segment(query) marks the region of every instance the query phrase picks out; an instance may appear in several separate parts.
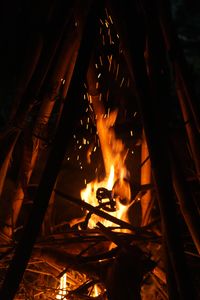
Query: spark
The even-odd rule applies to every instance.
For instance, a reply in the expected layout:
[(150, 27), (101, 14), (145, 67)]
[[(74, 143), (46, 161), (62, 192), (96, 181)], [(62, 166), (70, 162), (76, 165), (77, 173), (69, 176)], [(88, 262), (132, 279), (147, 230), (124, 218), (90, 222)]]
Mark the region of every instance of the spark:
[(112, 25), (113, 23), (113, 21), (111, 16), (109, 14), (109, 18)]
[(107, 28), (109, 28), (109, 24), (107, 20), (105, 20), (105, 24)]
[(87, 141), (84, 137), (83, 140), (83, 144), (86, 145)]
[(99, 19), (102, 25), (104, 25), (103, 21), (100, 19)]
[(83, 122), (81, 118), (80, 123), (82, 126), (83, 124)]
[(123, 77), (120, 84), (120, 87), (122, 87), (124, 81), (124, 77)]
[(80, 155), (77, 155), (77, 159), (78, 161), (80, 157), (78, 156)]
[(95, 66), (97, 70), (98, 68), (98, 64), (96, 62)]
[(97, 90), (99, 86), (99, 82), (96, 82), (96, 88)]
[(109, 39), (110, 44), (112, 44), (112, 38), (110, 32), (110, 27), (108, 31)]
[(67, 157), (68, 162), (70, 159), (70, 157)]
[(119, 69), (119, 64), (117, 64), (117, 68), (116, 73), (115, 80), (117, 80)]
[(73, 138), (76, 139), (76, 135), (74, 133)]
[(110, 72), (112, 64), (112, 55), (110, 55), (110, 58), (108, 55), (109, 67), (109, 72)]
[(137, 112), (134, 112), (134, 118), (137, 114)]
[(98, 76), (99, 79), (101, 77), (101, 73), (99, 73)]
[(133, 131), (131, 129), (130, 134), (132, 137), (133, 135)]
[(85, 186), (87, 184), (87, 180), (85, 178), (84, 180)]
[(105, 47), (105, 38), (103, 34), (102, 35), (102, 42)]
[(108, 101), (109, 93), (109, 89), (106, 94), (106, 101)]
[(103, 66), (102, 57), (100, 55), (99, 58), (101, 66)]
[(79, 148), (80, 150), (82, 147), (82, 145), (80, 145)]
[(106, 7), (105, 10), (107, 18), (109, 18), (109, 15)]

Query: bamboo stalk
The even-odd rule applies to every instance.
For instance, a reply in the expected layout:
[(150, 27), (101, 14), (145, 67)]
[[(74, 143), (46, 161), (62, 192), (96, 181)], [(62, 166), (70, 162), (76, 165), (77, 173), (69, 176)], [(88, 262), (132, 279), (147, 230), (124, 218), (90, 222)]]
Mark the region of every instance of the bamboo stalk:
[[(21, 240), (18, 244), (12, 261), (10, 265), (0, 291), (0, 298), (9, 300), (13, 299), (20, 283), (31, 253), (34, 244), (37, 236), (39, 233), (52, 191), (54, 187), (59, 170), (64, 157), (68, 141), (71, 135), (71, 129), (76, 123), (80, 115), (80, 111), (76, 109), (78, 104), (74, 99), (80, 99), (77, 96), (77, 92), (81, 91), (81, 87), (82, 79), (88, 67), (94, 39), (98, 31), (97, 20), (103, 3), (97, 3), (95, 2), (94, 6), (89, 8), (90, 13), (86, 22), (78, 57), (68, 92), (67, 100), (64, 106), (59, 125), (57, 129), (54, 142), (51, 149), (41, 181), (39, 185), (36, 197), (31, 214), (24, 230)], [(64, 135), (66, 139), (62, 139)]]
[(5, 157), (2, 162), (0, 168), (0, 197), (1, 195), (3, 190), (4, 184), (6, 177), (9, 165), (11, 160), (12, 154), (19, 136), (19, 131), (17, 131), (17, 133), (14, 131), (9, 139), (9, 140), (11, 139), (12, 140), (8, 142), (8, 147), (6, 151), (7, 152)]
[[(153, 64), (155, 67), (156, 80), (161, 75), (157, 73), (157, 54), (160, 58), (160, 54), (155, 50), (160, 44), (157, 39), (157, 31), (158, 25), (156, 20), (155, 11), (151, 10), (151, 14), (145, 10), (145, 22), (140, 10), (138, 14), (138, 6), (131, 10), (131, 14), (125, 5), (120, 0), (120, 14), (118, 10), (118, 19), (123, 12), (127, 25), (125, 29), (128, 36), (125, 44), (129, 46), (130, 52), (133, 79), (135, 83), (138, 97), (138, 103), (142, 117), (148, 147), (150, 156), (155, 184), (158, 197), (162, 223), (162, 228), (175, 275), (179, 291), (181, 295), (182, 299), (189, 299), (192, 289), (188, 283), (190, 282), (182, 245), (180, 238), (179, 223), (178, 225), (176, 204), (174, 201), (174, 195), (171, 174), (169, 166), (170, 164), (168, 150), (168, 143), (164, 135), (166, 131), (165, 125), (162, 120), (163, 116), (162, 111), (159, 104), (154, 101), (158, 99), (158, 95), (162, 95), (163, 91), (156, 81), (156, 89), (154, 95), (150, 87), (150, 83), (147, 74), (147, 67), (144, 60), (145, 31), (144, 27), (144, 23), (148, 24), (149, 39), (152, 41), (152, 48), (154, 59)], [(142, 2), (142, 6), (146, 8), (147, 2)], [(112, 0), (112, 6), (116, 5)], [(142, 28), (138, 32), (136, 28)]]
[[(54, 107), (56, 102), (56, 98), (63, 83), (64, 77), (66, 76), (68, 85), (70, 82), (73, 71), (74, 65), (71, 64), (71, 69), (68, 68), (72, 55), (74, 56), (73, 60), (75, 63), (77, 56), (77, 50), (80, 45), (80, 40), (82, 24), (82, 20), (78, 20), (80, 28), (72, 27), (68, 26), (66, 30), (68, 34), (65, 33), (60, 46), (57, 54), (53, 62), (53, 67), (51, 67), (52, 70), (49, 76), (47, 87), (43, 95), (42, 104), (37, 117), (33, 131), (33, 138), (30, 131), (25, 137), (24, 152), (20, 168), (20, 175), (17, 186), (12, 196), (11, 203), (11, 209), (13, 212), (13, 225), (15, 226), (20, 212), (26, 190), (37, 160), (39, 153), (40, 149), (41, 140), (34, 136), (42, 135), (45, 128), (48, 123)], [(47, 220), (51, 214), (50, 207), (45, 219), (46, 229), (49, 228)], [(8, 215), (5, 221), (6, 224), (11, 224), (11, 217), (12, 216)], [(52, 195), (51, 200), (51, 205), (54, 198)], [(69, 72), (66, 75), (66, 70)], [(11, 236), (11, 229), (10, 234)]]
[(188, 184), (185, 179), (183, 173), (183, 171), (179, 162), (179, 160), (173, 148), (171, 146), (172, 156), (172, 162), (171, 162), (173, 178), (173, 183), (176, 194), (179, 202), (180, 208), (181, 211), (186, 224), (191, 235), (193, 241), (199, 254), (200, 254), (200, 220), (198, 211), (191, 194), (190, 191)]
[(192, 87), (192, 83), (191, 81), (187, 64), (185, 60), (183, 52), (179, 43), (173, 23), (171, 15), (171, 8), (169, 0), (164, 0), (160, 1), (157, 1), (158, 8), (159, 12), (158, 16), (165, 41), (167, 49), (171, 52), (173, 62), (175, 62), (178, 69), (178, 72), (182, 82), (182, 87), (184, 95), (185, 100), (191, 112), (195, 123), (196, 128), (200, 133), (200, 121), (199, 110), (197, 104), (198, 103), (194, 91), (193, 93), (194, 88)]
[[(152, 194), (150, 189), (145, 192), (145, 193), (141, 198), (140, 202), (141, 204), (142, 216), (142, 220), (141, 225), (144, 226), (149, 222), (149, 220), (151, 212), (152, 205), (151, 204), (152, 198), (151, 200)], [(151, 184), (151, 164), (150, 160), (147, 160), (145, 164), (142, 165), (141, 170), (141, 185)], [(142, 134), (141, 153), (141, 164), (145, 161), (146, 157), (150, 156), (149, 155), (148, 149), (144, 132), (144, 130)]]
[(183, 91), (183, 88), (180, 77), (179, 70), (178, 71), (175, 65), (176, 75), (176, 90), (179, 101), (180, 106), (187, 135), (192, 155), (192, 159), (193, 159), (198, 179), (200, 179), (200, 154), (199, 156), (200, 150), (200, 145), (199, 141), (198, 134), (196, 131), (192, 117), (187, 103), (185, 100), (185, 95)]

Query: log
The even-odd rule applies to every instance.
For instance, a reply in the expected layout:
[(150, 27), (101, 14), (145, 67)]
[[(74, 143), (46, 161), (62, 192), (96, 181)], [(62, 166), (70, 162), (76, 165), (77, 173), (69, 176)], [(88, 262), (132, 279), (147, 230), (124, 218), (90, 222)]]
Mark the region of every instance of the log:
[(78, 199), (69, 195), (67, 195), (57, 190), (54, 191), (60, 196), (73, 203), (74, 204), (79, 206), (91, 212), (92, 213), (97, 215), (103, 218), (121, 226), (123, 228), (129, 229), (134, 232), (147, 234), (147, 236), (152, 234), (145, 230), (149, 227), (148, 225), (143, 228), (141, 227), (136, 227), (111, 215), (98, 208), (93, 206), (86, 202), (80, 199)]

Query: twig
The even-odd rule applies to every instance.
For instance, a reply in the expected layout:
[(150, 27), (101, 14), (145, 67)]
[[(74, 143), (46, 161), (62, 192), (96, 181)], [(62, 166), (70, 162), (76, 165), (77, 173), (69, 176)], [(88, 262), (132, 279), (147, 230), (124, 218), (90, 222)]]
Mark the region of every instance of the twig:
[(55, 188), (55, 193), (76, 205), (80, 206), (90, 211), (94, 214), (99, 216), (114, 223), (119, 225), (123, 228), (129, 229), (134, 232), (141, 233), (150, 233), (145, 230), (147, 228), (145, 227), (136, 227), (130, 224), (115, 217), (114, 217), (107, 213), (97, 208), (82, 200), (66, 194), (61, 192), (56, 189)]

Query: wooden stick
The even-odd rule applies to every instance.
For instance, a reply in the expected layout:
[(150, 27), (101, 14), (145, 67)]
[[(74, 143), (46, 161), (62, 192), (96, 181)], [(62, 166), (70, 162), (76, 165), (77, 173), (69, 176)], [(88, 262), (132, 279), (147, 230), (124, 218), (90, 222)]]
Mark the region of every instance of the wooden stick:
[(80, 206), (99, 216), (114, 223), (119, 225), (123, 228), (125, 228), (129, 229), (134, 232), (141, 233), (145, 233), (149, 234), (141, 227), (136, 227), (111, 215), (97, 208), (84, 201), (65, 194), (57, 190), (54, 191), (58, 194), (58, 195), (62, 197), (76, 205)]
[[(17, 291), (30, 257), (33, 246), (38, 235), (48, 206), (49, 200), (57, 178), (57, 176), (61, 166), (71, 134), (71, 129), (76, 123), (80, 117), (81, 112), (78, 108), (79, 104), (77, 99), (82, 98), (76, 93), (81, 92), (81, 84), (89, 64), (89, 61), (93, 46), (94, 39), (98, 32), (98, 17), (103, 3), (100, 1), (94, 3), (92, 8), (87, 7), (90, 12), (84, 29), (84, 33), (79, 51), (78, 57), (68, 92), (67, 98), (63, 110), (59, 125), (57, 129), (54, 142), (47, 160), (43, 175), (38, 188), (36, 198), (34, 202), (33, 207), (20, 241), (17, 246), (14, 256), (6, 275), (0, 291), (0, 298), (9, 300), (13, 299)], [(68, 8), (68, 3), (65, 3), (65, 8)]]

